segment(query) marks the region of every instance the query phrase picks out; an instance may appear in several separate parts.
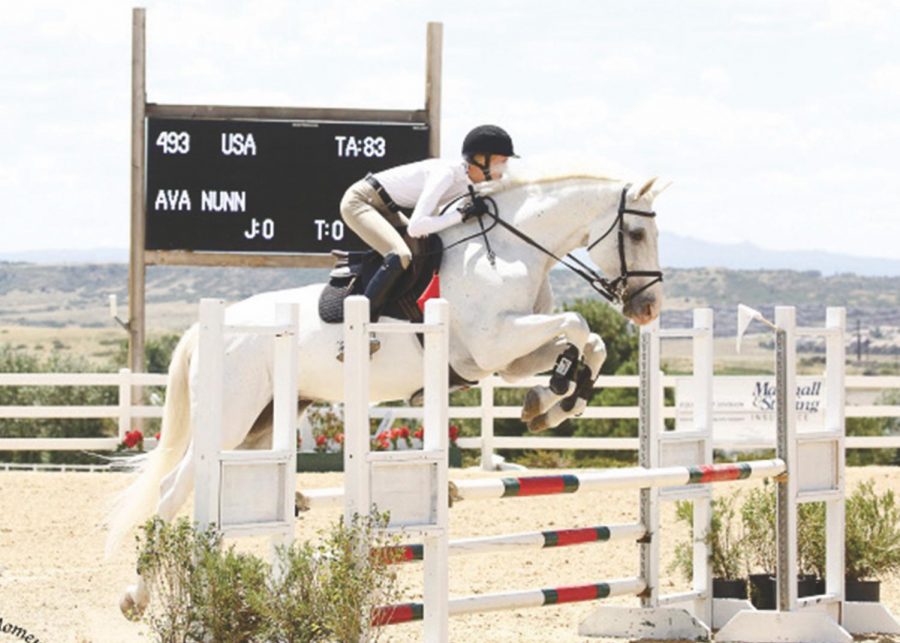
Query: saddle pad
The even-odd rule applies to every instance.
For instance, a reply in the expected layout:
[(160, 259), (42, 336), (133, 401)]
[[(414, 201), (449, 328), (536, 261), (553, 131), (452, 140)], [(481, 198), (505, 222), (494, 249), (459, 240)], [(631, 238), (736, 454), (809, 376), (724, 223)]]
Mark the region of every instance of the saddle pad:
[[(442, 240), (436, 235), (430, 235), (424, 239), (409, 238), (403, 235), (413, 253), (412, 262), (390, 294), (381, 315), (399, 319), (404, 319), (417, 323), (422, 321), (422, 314), (417, 305), (417, 299), (427, 288), (435, 272), (439, 272), (443, 250)], [(376, 252), (371, 250), (363, 252), (334, 252), (337, 261), (328, 283), (323, 290), (319, 300), (319, 316), (324, 323), (343, 323), (343, 301), (347, 296), (364, 293), (367, 284), (382, 264), (382, 257)]]

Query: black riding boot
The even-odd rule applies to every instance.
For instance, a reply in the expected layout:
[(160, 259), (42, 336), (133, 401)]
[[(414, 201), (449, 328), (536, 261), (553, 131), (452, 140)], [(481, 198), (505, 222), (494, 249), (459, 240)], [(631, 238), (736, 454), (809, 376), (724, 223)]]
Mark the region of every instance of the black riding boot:
[(400, 257), (394, 253), (389, 253), (384, 258), (382, 265), (368, 283), (364, 294), (370, 301), (370, 318), (373, 322), (377, 321), (386, 302), (387, 296), (404, 271)]

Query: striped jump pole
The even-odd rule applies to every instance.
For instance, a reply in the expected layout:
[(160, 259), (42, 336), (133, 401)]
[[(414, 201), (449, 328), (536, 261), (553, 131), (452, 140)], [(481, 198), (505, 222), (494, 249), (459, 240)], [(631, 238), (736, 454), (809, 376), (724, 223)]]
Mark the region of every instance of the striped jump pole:
[[(474, 500), (568, 494), (579, 492), (592, 492), (616, 489), (644, 489), (699, 485), (774, 477), (785, 472), (785, 461), (777, 459), (691, 466), (680, 466), (649, 469), (638, 467), (579, 473), (508, 478), (457, 480), (453, 482), (458, 500)], [(298, 501), (304, 509), (331, 506), (341, 506), (343, 499), (343, 488), (308, 489)]]
[[(641, 594), (646, 588), (646, 583), (640, 578), (625, 578), (590, 584), (571, 586), (476, 595), (451, 599), (449, 603), (449, 616), (474, 613), (556, 605), (567, 603), (593, 601), (616, 596), (635, 596)], [(418, 621), (424, 619), (424, 607), (422, 603), (407, 603), (380, 607), (373, 610), (372, 623), (377, 626)]]
[[(518, 550), (545, 549), (615, 541), (637, 541), (645, 536), (646, 530), (642, 524), (620, 524), (614, 525), (558, 530), (539, 531), (456, 540), (449, 543), (449, 555), (454, 556), (483, 553), (496, 553)], [(383, 552), (393, 561), (398, 563), (419, 561), (423, 560), (423, 544), (407, 544), (375, 550), (376, 553)]]
[(591, 472), (529, 477), (467, 480), (454, 481), (461, 500), (537, 496), (602, 491), (614, 489), (643, 489), (698, 485), (773, 477), (785, 472), (785, 462), (779, 458), (735, 463), (666, 467), (655, 469), (638, 467)]

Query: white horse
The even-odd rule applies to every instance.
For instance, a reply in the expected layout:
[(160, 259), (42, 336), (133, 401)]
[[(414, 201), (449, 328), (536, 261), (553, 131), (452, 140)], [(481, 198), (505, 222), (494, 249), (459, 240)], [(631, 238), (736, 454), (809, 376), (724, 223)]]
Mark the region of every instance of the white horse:
[[(547, 429), (583, 411), (593, 382), (606, 356), (602, 339), (591, 332), (585, 320), (575, 312), (554, 313), (548, 274), (558, 258), (578, 248), (588, 248), (589, 255), (606, 276), (607, 295), (622, 302), (624, 315), (640, 325), (657, 318), (663, 300), (657, 249), (657, 228), (650, 208), (658, 192), (653, 179), (635, 187), (620, 181), (587, 176), (572, 176), (528, 182), (497, 183), (493, 195), (501, 222), (488, 233), (489, 249), (474, 220), (441, 232), (445, 250), (441, 272), (441, 295), (450, 302), (450, 365), (464, 378), (476, 381), (495, 373), (512, 381), (557, 367), (561, 371), (573, 360), (582, 364), (577, 381), (562, 380), (562, 386), (536, 387), (527, 394), (522, 416), (532, 431)], [(195, 356), (198, 332), (196, 324), (181, 338), (170, 364), (160, 444), (145, 460), (140, 475), (119, 497), (110, 516), (106, 555), (110, 555), (131, 528), (155, 512), (165, 520), (172, 519), (193, 488), (192, 421), (195, 412), (198, 365)], [(301, 413), (312, 401), (342, 401), (343, 365), (336, 358), (343, 331), (340, 324), (325, 324), (319, 319), (317, 302), (324, 285), (318, 285), (261, 294), (229, 306), (226, 313), (226, 324), (255, 324), (274, 321), (275, 302), (300, 303), (298, 386)], [(243, 335), (227, 335), (224, 375), (223, 449), (262, 448), (271, 437), (272, 338)], [(422, 387), (422, 348), (413, 335), (391, 334), (381, 337), (381, 349), (371, 356), (371, 401), (407, 399)], [(127, 589), (119, 607), (128, 615), (140, 614), (150, 599), (142, 579)], [(486, 228), (494, 223), (485, 215)]]

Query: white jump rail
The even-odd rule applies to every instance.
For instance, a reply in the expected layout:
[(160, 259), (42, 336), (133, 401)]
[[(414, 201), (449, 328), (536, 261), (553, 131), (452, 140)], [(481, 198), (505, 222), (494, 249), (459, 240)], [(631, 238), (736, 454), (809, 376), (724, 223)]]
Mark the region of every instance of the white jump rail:
[[(433, 299), (426, 302), (424, 324), (370, 323), (369, 300), (361, 296), (350, 296), (344, 302), (345, 504), (345, 517), (349, 522), (356, 515), (369, 515), (373, 506), (380, 512), (390, 512), (389, 530), (401, 529), (405, 534), (415, 534), (423, 538), (424, 580), (424, 641), (447, 641), (449, 606), (447, 567), (448, 561), (448, 417), (449, 309), (446, 300)], [(423, 365), (424, 423), (423, 449), (417, 453), (403, 452), (370, 453), (369, 406), (369, 335), (373, 333), (423, 333), (425, 340)]]
[[(292, 543), (295, 523), (294, 498), (296, 483), (296, 403), (298, 352), (296, 333), (300, 314), (296, 305), (276, 304), (275, 324), (268, 326), (243, 327), (225, 325), (225, 301), (204, 298), (200, 305), (200, 326), (198, 348), (198, 397), (196, 427), (194, 434), (195, 496), (194, 519), (201, 528), (213, 524), (225, 537), (263, 535), (269, 536), (273, 547)], [(223, 395), (223, 370), (226, 334), (245, 333), (272, 336), (273, 345), (273, 392), (274, 404), (272, 449), (268, 450), (226, 451), (222, 449)]]

